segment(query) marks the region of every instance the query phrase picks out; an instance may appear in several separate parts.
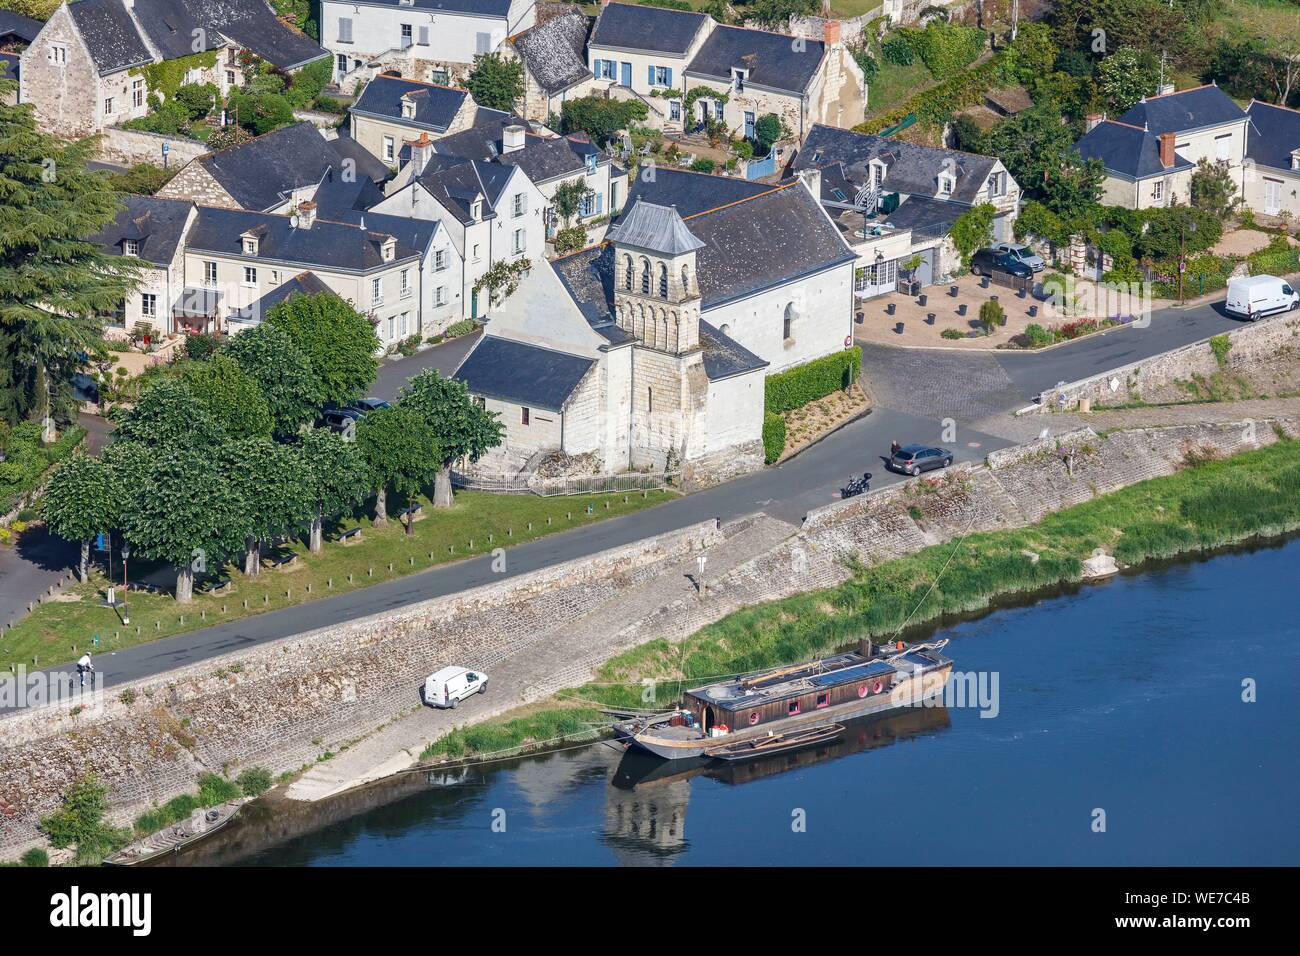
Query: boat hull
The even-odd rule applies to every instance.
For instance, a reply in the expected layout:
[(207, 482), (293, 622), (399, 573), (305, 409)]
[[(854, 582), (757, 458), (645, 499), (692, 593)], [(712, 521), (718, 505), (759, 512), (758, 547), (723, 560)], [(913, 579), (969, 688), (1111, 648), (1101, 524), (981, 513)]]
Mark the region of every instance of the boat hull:
[(940, 696), (951, 672), (951, 661), (896, 684), (888, 693), (848, 702), (793, 716), (755, 728), (738, 729), (720, 737), (691, 736), (684, 733), (670, 733), (655, 726), (635, 734), (627, 724), (617, 725), (616, 732), (629, 748), (639, 749), (666, 760), (680, 760), (706, 758), (709, 750), (715, 750), (724, 745), (764, 737), (771, 733), (784, 733), (831, 722), (882, 714), (914, 706), (933, 706), (932, 701)]

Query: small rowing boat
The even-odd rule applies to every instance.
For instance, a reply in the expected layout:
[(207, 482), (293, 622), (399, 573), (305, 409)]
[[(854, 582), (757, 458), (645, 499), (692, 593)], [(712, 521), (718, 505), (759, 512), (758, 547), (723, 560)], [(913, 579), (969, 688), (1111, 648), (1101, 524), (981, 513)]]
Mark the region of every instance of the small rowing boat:
[(149, 835), (108, 856), (103, 863), (112, 866), (130, 866), (144, 863), (172, 854), (213, 834), (226, 826), (235, 818), (246, 801), (239, 799), (196, 811), (186, 820)]
[(840, 724), (830, 724), (783, 733), (772, 733), (767, 736), (737, 741), (706, 750), (704, 755), (710, 758), (731, 761), (747, 760), (779, 754), (832, 740), (840, 736), (845, 728)]

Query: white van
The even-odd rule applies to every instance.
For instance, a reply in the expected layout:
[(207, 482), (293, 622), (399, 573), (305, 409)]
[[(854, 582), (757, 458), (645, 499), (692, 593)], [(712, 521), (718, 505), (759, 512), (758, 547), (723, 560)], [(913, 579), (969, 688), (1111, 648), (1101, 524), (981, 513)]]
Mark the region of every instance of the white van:
[(1274, 276), (1260, 275), (1230, 280), (1224, 309), (1230, 314), (1254, 320), (1267, 315), (1294, 309), (1300, 302), (1300, 295), (1284, 280)]
[(486, 693), (488, 680), (486, 675), (471, 671), (463, 667), (448, 666), (427, 677), (424, 686), (424, 703), (440, 708), (456, 708), (459, 701), (477, 693)]

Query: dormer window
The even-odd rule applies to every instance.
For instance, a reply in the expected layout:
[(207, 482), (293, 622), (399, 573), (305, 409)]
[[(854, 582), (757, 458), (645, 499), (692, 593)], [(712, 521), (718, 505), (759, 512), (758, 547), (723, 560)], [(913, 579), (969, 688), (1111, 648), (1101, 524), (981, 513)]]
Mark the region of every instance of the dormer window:
[(942, 196), (951, 195), (955, 188), (955, 177), (945, 173), (938, 176), (938, 193)]
[(481, 200), (476, 200), (472, 203), (471, 210), (471, 217), (473, 221), (479, 221), (482, 217), (482, 204)]
[(139, 242), (134, 240), (124, 240), (123, 245), (123, 255), (129, 257), (138, 257), (139, 253)]
[(258, 243), (256, 238), (246, 237), (243, 241), (243, 250), (245, 255), (256, 256), (258, 251)]
[(870, 162), (871, 178), (871, 183), (873, 187), (879, 187), (882, 185), (885, 173), (885, 167), (883, 163), (876, 161)]
[(395, 256), (395, 239), (392, 237), (387, 237), (383, 242), (381, 246), (381, 253), (383, 261), (387, 262), (392, 261)]
[(401, 106), (403, 118), (414, 118), (415, 114), (415, 102), (409, 98), (403, 97)]
[(739, 93), (744, 91), (748, 74), (748, 70), (739, 68), (732, 68), (732, 80), (735, 91)]
[(596, 153), (590, 153), (585, 155), (584, 160), (587, 174), (593, 174), (596, 170), (598, 157)]

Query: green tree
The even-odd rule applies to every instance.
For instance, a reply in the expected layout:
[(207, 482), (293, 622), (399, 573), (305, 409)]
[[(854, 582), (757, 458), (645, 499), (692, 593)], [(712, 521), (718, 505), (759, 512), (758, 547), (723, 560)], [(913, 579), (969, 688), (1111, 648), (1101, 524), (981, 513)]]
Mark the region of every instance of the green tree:
[(1113, 116), (1123, 114), (1135, 105), (1145, 96), (1155, 94), (1159, 75), (1159, 61), (1148, 52), (1126, 46), (1118, 49), (1112, 54), (1103, 58), (1096, 68), (1097, 83)]
[(267, 91), (234, 91), (229, 96), (227, 102), (227, 110), (238, 124), (256, 135), (261, 135), (293, 123), (292, 105), (282, 93)]
[(426, 369), (411, 378), (399, 393), (398, 404), (418, 412), (430, 427), (439, 456), (433, 503), (435, 507), (451, 507), (453, 500), (450, 473), (451, 465), (463, 457), (476, 462), (487, 450), (501, 444), (504, 427), (493, 413), (487, 411), (472, 399), (464, 382), (453, 378), (444, 378), (434, 369)]
[(1096, 212), (1097, 204), (1102, 192), (1102, 185), (1105, 175), (1104, 166), (1100, 159), (1094, 158), (1084, 161), (1077, 152), (1072, 150), (1055, 170), (1049, 171), (1040, 187), (1042, 202), (1061, 219), (1073, 225), (1072, 221), (1088, 218)]
[(80, 542), (80, 552), (78, 574), (84, 584), (88, 579), (91, 540), (99, 533), (111, 531), (117, 525), (117, 507), (121, 497), (121, 489), (111, 468), (102, 459), (86, 454), (77, 453), (59, 466), (49, 478), (42, 507), (42, 518), (53, 533), (66, 540)]
[(1032, 196), (1038, 195), (1046, 175), (1056, 171), (1073, 150), (1074, 137), (1070, 127), (1063, 122), (1059, 108), (1053, 101), (1045, 100), (1013, 117), (1002, 121), (978, 137), (978, 152), (998, 158), (1025, 192)]
[(175, 599), (183, 604), (192, 601), (194, 574), (215, 571), (243, 549), (248, 528), (245, 492), (225, 475), (220, 446), (172, 445), (132, 451), (122, 483), (124, 491), (121, 512), (121, 530), (136, 552), (143, 557), (170, 564), (176, 573)]
[(311, 517), (304, 464), (298, 448), (275, 443), (263, 437), (229, 442), (220, 449), (221, 469), (227, 480), (241, 489), (243, 502), (242, 522), (245, 534), (244, 549), (244, 574), (256, 577), (260, 572), (262, 544), (276, 536), (290, 534)]
[[(356, 430), (356, 446), (365, 465), (369, 484), (375, 491), (375, 525), (387, 522), (387, 493), (389, 486), (409, 499), (435, 480), (441, 456), (432, 429), (418, 412), (406, 406), (399, 405), (371, 412), (360, 421)], [(408, 510), (406, 529), (408, 535), (413, 533), (412, 516)]]
[(571, 223), (573, 217), (578, 214), (584, 202), (588, 196), (594, 195), (594, 190), (587, 186), (581, 178), (562, 183), (556, 190), (553, 199), (554, 207), (561, 217), (566, 227)]
[(4, 389), (0, 411), (10, 423), (39, 415), (47, 421), (45, 441), (54, 440), (54, 422), (70, 420), (77, 410), (70, 379), (80, 366), (79, 354), (92, 352), (102, 333), (102, 314), (113, 311), (140, 279), (138, 260), (113, 255), (86, 237), (99, 233), (113, 220), (119, 208), (119, 195), (103, 189), (103, 179), (85, 169), (96, 148), (92, 140), (68, 144), (38, 130), (31, 105), (12, 106), (5, 102), (17, 84), (0, 80), (0, 389)]
[(324, 428), (313, 428), (302, 435), (300, 446), (306, 500), (310, 517), (309, 548), (314, 553), (321, 552), (323, 545), (323, 522), (325, 518), (350, 509), (363, 500), (368, 491), (365, 465), (353, 442), (348, 442)]
[(1226, 163), (1212, 162), (1202, 157), (1198, 162), (1196, 170), (1192, 174), (1189, 186), (1189, 199), (1192, 206), (1221, 219), (1227, 216), (1237, 200), (1235, 181)]
[(617, 100), (593, 96), (564, 101), (561, 112), (561, 129), (566, 134), (585, 132), (597, 145), (605, 145), (620, 135), (625, 129), (648, 116), (648, 109), (645, 104), (636, 100)]
[(267, 322), (263, 322), (232, 337), (221, 352), (235, 360), (248, 376), (256, 382), (266, 403), (271, 420), (274, 438), (287, 440), (297, 433), (300, 427), (313, 419), (321, 403), (320, 383), (316, 378), (309, 360), (285, 331)]
[(219, 354), (205, 361), (187, 361), (181, 365), (180, 378), (228, 436), (236, 438), (269, 437), (272, 431), (272, 422), (266, 401), (256, 381), (244, 372), (241, 366), (233, 358)]
[(523, 64), (517, 60), (507, 60), (498, 53), (476, 55), (466, 86), (479, 106), (511, 113), (524, 93)]
[(380, 343), (369, 320), (345, 301), (332, 293), (325, 292), (314, 295), (295, 295), (270, 309), (265, 321), (285, 333), (307, 359), (317, 383), (314, 393), (321, 401), (343, 404), (363, 394), (376, 379)]
[(963, 265), (968, 265), (973, 253), (992, 242), (992, 224), (996, 211), (992, 204), (982, 203), (962, 213), (954, 222), (950, 231), (950, 236), (961, 257)]
[(153, 379), (143, 390), (135, 405), (128, 410), (115, 413), (118, 420), (114, 444), (133, 442), (149, 447), (163, 447), (195, 443), (207, 447), (216, 447), (225, 439), (224, 431), (186, 383), (175, 377), (166, 375)]
[(774, 143), (781, 138), (783, 132), (781, 119), (777, 115), (769, 113), (759, 117), (755, 125), (755, 141), (764, 152), (769, 151)]

